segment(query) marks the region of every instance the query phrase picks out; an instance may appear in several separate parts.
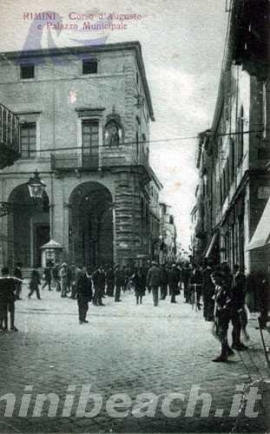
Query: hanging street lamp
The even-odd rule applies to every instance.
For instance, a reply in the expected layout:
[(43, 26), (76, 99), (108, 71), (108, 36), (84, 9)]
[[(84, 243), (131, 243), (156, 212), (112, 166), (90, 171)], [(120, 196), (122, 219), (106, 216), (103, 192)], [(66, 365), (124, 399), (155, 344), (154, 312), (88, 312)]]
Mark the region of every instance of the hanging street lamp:
[(34, 176), (30, 178), (27, 184), (28, 186), (30, 197), (36, 199), (41, 199), (43, 196), (44, 190), (45, 192), (46, 184), (40, 179), (39, 174), (39, 173), (37, 170), (34, 172)]
[[(34, 176), (32, 176), (26, 184), (28, 187), (30, 197), (36, 202), (42, 199), (44, 191), (45, 191), (46, 185), (40, 178), (39, 176), (39, 172), (37, 170), (34, 172)], [(25, 207), (30, 206), (24, 203), (17, 203), (0, 201), (0, 217), (2, 217), (15, 212), (15, 210), (18, 210), (18, 206), (21, 207)]]

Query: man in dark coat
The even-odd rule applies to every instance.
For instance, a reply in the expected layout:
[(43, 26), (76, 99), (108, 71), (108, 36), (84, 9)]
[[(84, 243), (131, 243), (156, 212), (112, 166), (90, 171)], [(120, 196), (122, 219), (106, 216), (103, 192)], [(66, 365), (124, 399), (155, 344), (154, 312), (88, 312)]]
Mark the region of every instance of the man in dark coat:
[(106, 273), (106, 281), (107, 291), (106, 289), (107, 296), (112, 297), (113, 297), (114, 291), (114, 271), (112, 267), (109, 267), (109, 268)]
[(185, 302), (188, 303), (190, 302), (190, 291), (189, 287), (190, 273), (190, 268), (188, 264), (189, 263), (186, 263), (182, 271), (182, 279), (184, 287), (184, 294)]
[(158, 306), (158, 293), (159, 287), (161, 283), (161, 277), (160, 270), (157, 263), (152, 261), (152, 265), (148, 272), (147, 277), (147, 287), (150, 287), (153, 295), (153, 298), (154, 306)]
[(168, 274), (165, 263), (163, 264), (160, 269), (160, 280), (161, 296), (161, 300), (165, 300), (167, 295), (168, 278)]
[(89, 323), (86, 319), (86, 315), (88, 310), (88, 302), (91, 302), (92, 298), (92, 285), (90, 277), (87, 274), (86, 269), (84, 266), (77, 280), (77, 299), (79, 314), (79, 324)]
[(171, 297), (171, 303), (177, 303), (176, 300), (176, 295), (178, 295), (180, 291), (179, 291), (178, 287), (180, 279), (180, 274), (178, 269), (174, 263), (168, 273), (168, 281)]
[(232, 348), (237, 349), (235, 350), (242, 351), (248, 348), (240, 341), (241, 329), (241, 313), (244, 308), (245, 302), (246, 278), (244, 274), (240, 272), (239, 265), (235, 264), (233, 268), (233, 274), (231, 292), (231, 301), (232, 299), (231, 308), (231, 319), (233, 327), (232, 332)]
[(114, 273), (115, 291), (115, 302), (121, 302), (120, 295), (121, 297), (121, 291), (124, 290), (125, 284), (125, 274), (123, 268), (122, 270), (118, 264), (115, 267)]
[(8, 311), (10, 314), (10, 330), (17, 332), (19, 330), (15, 326), (15, 303), (16, 297), (15, 293), (17, 288), (16, 284), (18, 280), (10, 276), (9, 275), (9, 270), (6, 266), (2, 270), (2, 276), (0, 279), (0, 328), (3, 330), (7, 330), (8, 326)]
[(48, 286), (49, 291), (51, 291), (52, 275), (52, 271), (50, 266), (49, 265), (45, 267), (44, 272), (44, 283), (42, 287), (43, 290), (48, 284)]
[(102, 302), (102, 298), (104, 294), (105, 288), (106, 278), (105, 273), (102, 266), (98, 266), (100, 267), (92, 274), (92, 278), (94, 287), (94, 291), (93, 304), (97, 306), (105, 306)]
[(206, 266), (203, 271), (202, 284), (202, 290), (204, 309), (204, 317), (206, 321), (213, 321), (214, 317), (214, 298), (215, 288), (213, 283), (211, 277), (212, 270), (210, 265), (206, 263)]

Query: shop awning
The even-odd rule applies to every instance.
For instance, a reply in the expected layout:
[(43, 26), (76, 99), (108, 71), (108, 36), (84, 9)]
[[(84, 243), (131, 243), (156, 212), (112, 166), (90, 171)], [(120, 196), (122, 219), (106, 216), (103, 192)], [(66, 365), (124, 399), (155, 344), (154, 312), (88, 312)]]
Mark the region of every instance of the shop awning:
[(252, 237), (251, 241), (250, 241), (246, 250), (250, 251), (264, 246), (270, 243), (270, 198), (269, 198), (257, 227)]
[(204, 258), (209, 258), (209, 256), (210, 256), (214, 246), (217, 239), (218, 234), (216, 231), (213, 235), (211, 240), (206, 249), (204, 254)]

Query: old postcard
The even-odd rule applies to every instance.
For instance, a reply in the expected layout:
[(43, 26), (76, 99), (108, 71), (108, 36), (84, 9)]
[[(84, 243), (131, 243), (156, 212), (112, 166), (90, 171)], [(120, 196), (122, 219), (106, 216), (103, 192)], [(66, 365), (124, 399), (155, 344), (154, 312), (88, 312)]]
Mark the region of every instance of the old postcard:
[(269, 432), (270, 426), (269, 331), (270, 287), (269, 283), (270, 225), (270, 98), (269, 94), (270, 0), (95, 0), (21, 0), (1, 0), (0, 65), (0, 433), (200, 433)]

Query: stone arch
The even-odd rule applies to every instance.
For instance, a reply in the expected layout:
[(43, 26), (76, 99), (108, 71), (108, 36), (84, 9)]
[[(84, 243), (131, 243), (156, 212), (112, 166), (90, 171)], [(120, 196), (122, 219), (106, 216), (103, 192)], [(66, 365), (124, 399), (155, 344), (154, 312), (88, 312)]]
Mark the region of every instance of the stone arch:
[(77, 265), (83, 265), (95, 267), (99, 264), (108, 264), (113, 262), (113, 201), (111, 192), (103, 185), (97, 182), (89, 181), (81, 184), (72, 191), (69, 201), (70, 212), (69, 221), (69, 234), (70, 238), (69, 243), (71, 260)]
[(9, 196), (8, 202), (11, 206), (12, 211), (8, 216), (8, 262), (12, 268), (16, 262), (21, 262), (23, 267), (41, 267), (41, 252), (40, 247), (50, 239), (49, 197), (45, 191), (41, 200), (35, 200), (30, 197), (27, 184), (20, 184), (12, 190)]

